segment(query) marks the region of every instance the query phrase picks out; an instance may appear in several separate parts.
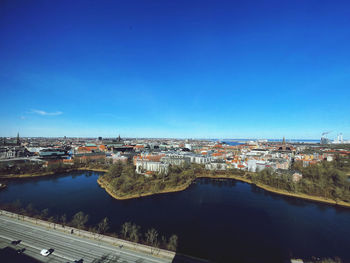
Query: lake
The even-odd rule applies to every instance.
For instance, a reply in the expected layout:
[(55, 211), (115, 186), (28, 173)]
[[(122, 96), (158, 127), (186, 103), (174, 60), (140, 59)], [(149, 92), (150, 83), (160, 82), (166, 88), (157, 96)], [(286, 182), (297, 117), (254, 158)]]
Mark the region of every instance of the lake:
[(177, 234), (179, 238), (178, 252), (210, 260), (214, 262), (279, 262), (291, 257), (304, 257), (317, 256), (321, 257), (338, 256), (347, 261), (350, 260), (349, 246), (350, 242), (350, 209), (282, 196), (265, 191), (249, 184), (232, 180), (221, 180), (199, 179), (185, 191), (146, 197), (138, 199), (119, 201), (112, 198), (97, 184), (98, 173), (85, 171), (40, 178), (13, 180), (8, 183), (8, 187), (0, 192), (0, 203), (14, 202), (17, 198), (24, 204), (32, 203), (36, 209), (49, 208), (50, 214), (61, 214), (65, 213), (70, 216), (77, 212), (82, 211), (90, 215), (90, 223), (95, 224), (105, 217), (109, 217), (111, 224), (111, 230), (119, 232), (122, 224), (128, 220), (141, 226), (143, 231), (153, 227), (168, 237), (172, 234)]

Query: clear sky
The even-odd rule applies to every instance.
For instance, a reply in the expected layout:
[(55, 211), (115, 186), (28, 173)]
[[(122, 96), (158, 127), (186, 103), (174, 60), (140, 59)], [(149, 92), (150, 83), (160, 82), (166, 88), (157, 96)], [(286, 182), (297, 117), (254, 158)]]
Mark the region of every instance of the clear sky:
[(350, 1), (327, 0), (211, 1), (148, 0), (140, 1), (64, 1), (34, 1), (0, 0), (0, 136), (16, 136), (18, 130), (21, 136), (82, 136), (163, 137), (213, 138), (319, 138), (322, 132), (332, 130), (330, 138), (341, 132), (350, 140)]

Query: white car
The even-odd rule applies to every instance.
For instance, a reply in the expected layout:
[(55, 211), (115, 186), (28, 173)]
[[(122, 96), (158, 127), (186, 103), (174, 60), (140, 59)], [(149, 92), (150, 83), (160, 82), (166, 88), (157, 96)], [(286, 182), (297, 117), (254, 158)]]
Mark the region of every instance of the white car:
[(51, 254), (54, 250), (55, 249), (49, 248), (51, 249), (42, 249), (40, 253), (42, 256), (47, 256)]

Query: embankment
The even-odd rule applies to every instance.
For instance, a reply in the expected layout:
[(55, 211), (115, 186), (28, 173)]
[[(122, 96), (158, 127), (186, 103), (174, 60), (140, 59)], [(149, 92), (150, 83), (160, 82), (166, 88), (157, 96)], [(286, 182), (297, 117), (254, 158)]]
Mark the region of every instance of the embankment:
[(79, 168), (67, 169), (62, 171), (56, 172), (50, 172), (32, 173), (16, 174), (0, 175), (0, 179), (6, 179), (25, 178), (41, 177), (58, 174), (71, 172), (78, 171), (85, 171), (102, 172), (106, 172), (109, 170), (96, 168), (91, 168), (81, 167), (83, 168)]
[[(294, 193), (279, 189), (266, 185), (259, 183), (254, 183), (249, 179), (241, 176), (235, 175), (215, 175), (204, 174), (200, 175), (197, 175), (196, 178), (225, 179), (232, 179), (252, 184), (260, 188), (273, 193), (286, 196), (304, 199), (307, 200), (319, 202), (346, 207), (350, 207), (350, 203), (345, 202), (343, 201), (330, 199), (322, 197), (309, 195), (301, 193)], [(123, 195), (119, 195), (111, 190), (109, 185), (101, 179), (103, 177), (99, 177), (98, 182), (99, 185), (106, 190), (106, 192), (114, 198), (118, 200), (124, 200), (138, 198), (146, 196), (151, 196), (151, 195), (168, 193), (177, 192), (185, 190), (191, 185), (193, 181), (173, 188), (167, 188), (161, 191), (157, 192), (149, 192), (138, 194)]]
[(125, 200), (139, 198), (158, 194), (162, 194), (176, 192), (182, 191), (186, 189), (191, 185), (192, 181), (188, 183), (178, 186), (171, 188), (167, 188), (162, 190), (158, 192), (147, 192), (143, 193), (135, 194), (134, 193), (125, 195), (120, 195), (114, 192), (111, 188), (109, 184), (102, 179), (102, 177), (99, 177), (97, 181), (101, 188), (105, 189), (105, 190), (109, 195), (118, 200)]

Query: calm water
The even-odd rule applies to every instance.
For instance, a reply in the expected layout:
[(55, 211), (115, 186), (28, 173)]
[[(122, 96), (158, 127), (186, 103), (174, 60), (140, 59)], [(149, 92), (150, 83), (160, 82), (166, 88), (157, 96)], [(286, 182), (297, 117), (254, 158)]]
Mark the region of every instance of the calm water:
[(174, 233), (179, 236), (179, 251), (186, 254), (203, 258), (210, 259), (215, 262), (279, 262), (290, 256), (296, 257), (323, 256), (339, 256), (350, 262), (350, 210), (281, 196), (272, 194), (245, 183), (237, 182), (233, 180), (217, 181), (206, 179), (199, 180), (186, 191), (131, 200), (121, 201), (114, 200), (99, 187), (96, 182), (99, 174), (88, 172), (77, 172), (49, 178), (31, 179), (9, 182), (6, 190), (0, 192), (0, 202), (11, 202), (19, 198), (23, 203), (33, 203), (37, 209), (49, 208), (50, 212), (54, 213), (71, 215), (81, 210), (90, 215), (92, 223), (96, 223), (106, 216), (111, 220), (113, 230), (119, 231), (121, 224), (127, 221), (132, 221), (142, 226), (143, 230), (154, 226), (159, 232), (168, 236)]

